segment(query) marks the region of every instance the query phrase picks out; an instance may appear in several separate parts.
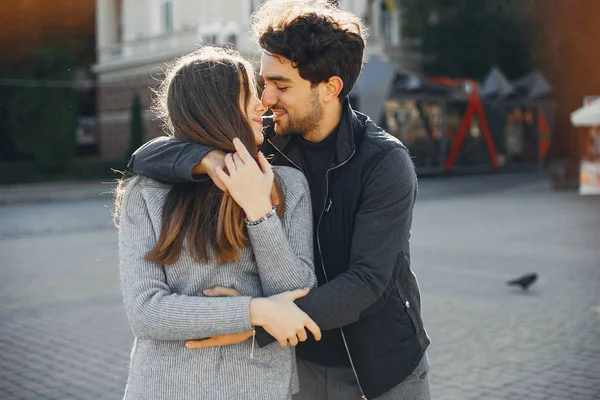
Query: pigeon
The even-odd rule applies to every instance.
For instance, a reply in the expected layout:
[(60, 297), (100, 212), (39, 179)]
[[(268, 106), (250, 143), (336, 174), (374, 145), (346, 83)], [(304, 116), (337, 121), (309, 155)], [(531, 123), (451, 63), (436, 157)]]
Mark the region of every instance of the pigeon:
[(518, 286), (524, 291), (528, 290), (528, 289), (538, 278), (538, 274), (536, 273), (531, 273), (522, 276), (516, 279), (508, 281), (506, 284), (510, 286)]

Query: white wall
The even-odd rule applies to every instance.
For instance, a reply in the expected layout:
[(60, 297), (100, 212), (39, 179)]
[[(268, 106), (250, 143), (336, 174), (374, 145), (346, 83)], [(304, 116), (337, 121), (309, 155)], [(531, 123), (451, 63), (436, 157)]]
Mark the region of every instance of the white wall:
[[(153, 60), (168, 59), (193, 49), (202, 42), (197, 31), (199, 27), (208, 24), (213, 26), (233, 20), (238, 26), (237, 48), (246, 56), (252, 59), (257, 50), (249, 35), (249, 27), (251, 8), (251, 0), (172, 0), (173, 32), (167, 36), (162, 32), (161, 15), (161, 0), (122, 0), (123, 30), (123, 38), (114, 38), (114, 31), (117, 21), (111, 20), (117, 0), (97, 0), (98, 38), (98, 54), (102, 53), (101, 47), (106, 47), (110, 43), (123, 41), (121, 53), (99, 56), (97, 70), (129, 67)], [(353, 12), (363, 18), (367, 12), (367, 0), (341, 0), (340, 4), (343, 8)], [(377, 30), (374, 26), (370, 31), (370, 43), (375, 45), (378, 41), (376, 35)], [(377, 0), (374, 5), (374, 9), (379, 9)], [(378, 21), (375, 14), (373, 21)], [(219, 33), (223, 29), (216, 29)]]

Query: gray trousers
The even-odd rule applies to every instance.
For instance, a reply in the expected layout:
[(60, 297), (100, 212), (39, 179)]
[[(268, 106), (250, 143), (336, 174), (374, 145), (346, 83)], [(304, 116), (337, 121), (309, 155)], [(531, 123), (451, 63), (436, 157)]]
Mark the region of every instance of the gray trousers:
[[(292, 400), (361, 400), (361, 393), (353, 372), (350, 368), (329, 368), (298, 358), (297, 363), (300, 387), (300, 391), (292, 396)], [(426, 353), (416, 368), (406, 379), (399, 384), (375, 399), (368, 400), (431, 400), (428, 377), (429, 365)]]

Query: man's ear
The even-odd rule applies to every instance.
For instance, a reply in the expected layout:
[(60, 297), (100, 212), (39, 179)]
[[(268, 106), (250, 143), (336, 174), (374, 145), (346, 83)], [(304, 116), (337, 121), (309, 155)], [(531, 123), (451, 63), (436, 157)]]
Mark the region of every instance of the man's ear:
[(342, 91), (344, 84), (342, 80), (339, 76), (331, 76), (327, 82), (324, 82), (323, 101), (327, 103), (338, 99), (339, 93)]

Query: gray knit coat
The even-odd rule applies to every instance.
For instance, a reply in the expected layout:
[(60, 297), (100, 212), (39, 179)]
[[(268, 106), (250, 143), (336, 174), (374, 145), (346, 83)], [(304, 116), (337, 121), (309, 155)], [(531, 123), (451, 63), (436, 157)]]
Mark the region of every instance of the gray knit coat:
[[(251, 330), (249, 304), (251, 298), (267, 296), (290, 290), (316, 286), (313, 259), (313, 237), (311, 203), (306, 180), (301, 172), (287, 167), (275, 167), (284, 184), (286, 211), (281, 221), (276, 215), (254, 226), (247, 227), (250, 247), (239, 251), (239, 261), (219, 265), (214, 257), (206, 264), (199, 264), (183, 254), (175, 264), (166, 266), (145, 260), (145, 255), (154, 247), (160, 231), (163, 204), (171, 186), (140, 176), (131, 179), (125, 190), (120, 218), (119, 249), (121, 284), (126, 312), (135, 338), (131, 355), (128, 381), (124, 398), (128, 400), (174, 400), (201, 399), (214, 400), (289, 399), (298, 389), (294, 349), (290, 347), (283, 348), (276, 342), (260, 349), (251, 339), (235, 345), (193, 350), (184, 347), (185, 340)], [(242, 297), (203, 297), (202, 290), (217, 285), (236, 288)]]

